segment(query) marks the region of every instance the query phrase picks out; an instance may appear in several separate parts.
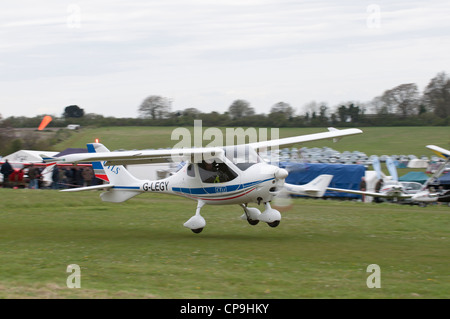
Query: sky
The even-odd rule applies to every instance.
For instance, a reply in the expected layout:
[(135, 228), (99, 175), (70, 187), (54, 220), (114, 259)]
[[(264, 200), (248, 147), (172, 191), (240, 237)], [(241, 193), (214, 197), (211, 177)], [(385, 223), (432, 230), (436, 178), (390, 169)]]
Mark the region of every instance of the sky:
[(159, 95), (172, 99), (172, 111), (195, 108), (203, 112), (225, 112), (234, 100), (244, 99), (259, 113), (269, 113), (271, 107), (280, 101), (288, 103), (301, 115), (312, 101), (325, 102), (330, 108), (348, 101), (368, 102), (385, 91), (403, 83), (416, 83), (421, 91), (438, 72), (450, 72), (450, 1), (366, 1), (346, 0), (342, 1), (254, 0), (149, 0), (120, 1), (116, 0), (78, 1), (50, 0), (32, 1), (2, 1), (0, 5), (0, 114), (5, 118), (11, 116), (33, 116), (45, 114), (61, 116), (66, 106), (76, 104), (89, 113), (118, 117), (137, 117), (139, 105), (149, 95)]

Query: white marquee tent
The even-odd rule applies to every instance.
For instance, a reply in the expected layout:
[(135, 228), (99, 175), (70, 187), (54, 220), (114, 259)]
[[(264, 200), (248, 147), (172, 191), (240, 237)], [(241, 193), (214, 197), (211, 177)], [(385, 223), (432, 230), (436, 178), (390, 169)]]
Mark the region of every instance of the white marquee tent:
[(24, 150), (20, 150), (13, 153), (2, 158), (2, 161), (8, 160), (11, 163), (37, 163), (42, 162), (42, 158), (39, 154), (44, 154), (49, 156), (53, 156), (57, 154), (59, 152), (44, 151)]
[(410, 168), (427, 168), (428, 166), (428, 161), (420, 159), (413, 159), (409, 161), (407, 167)]

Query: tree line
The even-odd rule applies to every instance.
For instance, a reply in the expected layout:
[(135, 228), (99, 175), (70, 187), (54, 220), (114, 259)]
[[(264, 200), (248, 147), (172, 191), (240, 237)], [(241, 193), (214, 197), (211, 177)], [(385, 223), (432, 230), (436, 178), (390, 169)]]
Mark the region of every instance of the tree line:
[[(413, 83), (402, 84), (387, 90), (370, 101), (365, 103), (350, 101), (331, 107), (326, 103), (313, 101), (307, 104), (299, 111), (287, 102), (280, 101), (272, 106), (268, 114), (257, 113), (255, 109), (250, 102), (244, 99), (236, 99), (224, 112), (214, 111), (207, 113), (191, 107), (180, 110), (172, 111), (172, 102), (170, 98), (157, 95), (149, 95), (138, 107), (139, 116), (134, 118), (126, 118), (106, 117), (102, 115), (93, 113), (87, 113), (77, 105), (66, 106), (61, 116), (54, 116), (48, 127), (65, 127), (70, 124), (78, 124), (84, 126), (192, 126), (195, 119), (201, 119), (203, 126), (264, 127), (319, 127), (334, 126), (345, 127), (390, 126), (447, 126), (450, 122), (450, 77), (444, 72), (440, 72), (430, 80), (424, 90), (420, 92), (417, 85)], [(37, 128), (45, 115), (40, 115), (33, 117), (10, 117), (3, 119), (0, 114), (0, 151), (7, 149), (18, 149), (22, 146), (31, 146), (37, 141), (24, 139), (15, 139), (10, 128)], [(54, 143), (63, 138), (65, 133), (59, 132)], [(10, 143), (16, 143), (13, 148)]]
[(327, 103), (313, 101), (303, 106), (303, 112), (298, 113), (295, 108), (288, 103), (282, 101), (274, 104), (268, 114), (258, 114), (248, 101), (242, 99), (234, 100), (225, 113), (216, 112), (204, 113), (195, 108), (189, 108), (173, 112), (170, 98), (154, 95), (147, 97), (138, 108), (140, 117), (143, 121), (150, 120), (157, 125), (192, 125), (192, 119), (202, 119), (207, 126), (257, 126), (280, 127), (321, 127), (330, 125), (349, 126), (409, 126), (432, 125), (445, 126), (450, 124), (450, 79), (445, 72), (439, 72), (430, 82), (421, 93), (416, 83), (402, 84), (385, 91), (381, 95), (366, 103), (351, 101), (345, 102), (330, 108)]
[[(158, 95), (149, 95), (138, 107), (139, 116), (134, 118), (126, 118), (106, 117), (102, 115), (93, 113), (87, 113), (77, 105), (66, 106), (61, 116), (54, 116), (48, 127), (54, 127), (63, 128), (70, 124), (78, 124), (83, 127), (120, 126), (192, 126), (195, 119), (201, 119), (203, 126), (266, 127), (321, 127), (332, 126), (345, 127), (390, 126), (448, 126), (450, 122), (450, 79), (445, 72), (440, 72), (430, 80), (424, 90), (420, 92), (417, 85), (413, 83), (402, 84), (387, 90), (370, 101), (365, 103), (350, 101), (331, 107), (326, 103), (313, 101), (303, 106), (301, 112), (287, 102), (281, 101), (273, 105), (268, 114), (257, 113), (249, 101), (242, 99), (237, 99), (223, 112), (214, 111), (207, 113), (191, 107), (180, 110), (172, 111), (172, 99)], [(35, 134), (19, 137), (15, 136), (13, 128), (37, 128), (46, 114), (32, 117), (10, 117), (3, 119), (0, 113), (0, 155), (25, 148), (31, 149), (35, 148), (42, 149), (55, 144), (66, 138), (69, 133), (64, 130), (59, 130), (52, 138), (47, 140), (37, 139)]]

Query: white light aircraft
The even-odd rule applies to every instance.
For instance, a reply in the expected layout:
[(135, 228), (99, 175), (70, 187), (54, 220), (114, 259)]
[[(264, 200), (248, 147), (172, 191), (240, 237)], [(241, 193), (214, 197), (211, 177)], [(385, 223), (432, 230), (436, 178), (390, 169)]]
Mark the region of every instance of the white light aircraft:
[[(288, 193), (317, 197), (322, 197), (333, 175), (322, 175), (305, 185), (297, 185), (285, 184), (285, 178), (289, 175), (286, 170), (267, 163), (257, 154), (257, 150), (264, 150), (311, 141), (326, 139), (337, 140), (342, 137), (362, 133), (360, 129), (348, 129), (338, 130), (330, 127), (328, 132), (324, 132), (306, 135), (225, 147), (187, 148), (164, 150), (110, 151), (100, 143), (87, 144), (89, 153), (72, 154), (56, 158), (46, 158), (45, 162), (64, 163), (82, 163), (91, 162), (96, 176), (108, 180), (108, 184), (62, 190), (72, 192), (99, 189), (108, 189), (100, 195), (103, 201), (119, 203), (143, 193), (162, 193), (178, 195), (197, 201), (196, 213), (183, 225), (196, 233), (201, 232), (206, 224), (205, 220), (199, 212), (205, 204), (214, 205), (239, 204), (245, 212), (241, 217), (254, 226), (260, 221), (266, 222), (270, 227), (276, 227), (281, 219), (281, 213), (271, 207), (270, 202), (284, 187)], [(180, 170), (171, 176), (158, 180), (143, 180), (135, 178), (123, 165), (150, 163), (183, 162), (187, 162)], [(264, 204), (264, 213), (255, 207), (248, 207), (249, 203)]]
[[(439, 156), (445, 158), (446, 162), (442, 164), (440, 168), (436, 171), (418, 191), (414, 193), (409, 192), (405, 185), (398, 181), (398, 176), (392, 159), (389, 157), (386, 163), (389, 171), (392, 177), (392, 181), (388, 183), (381, 188), (379, 193), (375, 192), (351, 190), (327, 187), (327, 190), (357, 194), (361, 195), (393, 199), (396, 201), (405, 201), (425, 205), (429, 203), (438, 201), (440, 193), (431, 193), (427, 186), (434, 180), (440, 176), (445, 168), (446, 164), (450, 161), (450, 151), (434, 145), (425, 146), (434, 152)], [(373, 163), (374, 168), (378, 174), (378, 178), (381, 178), (381, 173), (378, 159), (376, 158)]]

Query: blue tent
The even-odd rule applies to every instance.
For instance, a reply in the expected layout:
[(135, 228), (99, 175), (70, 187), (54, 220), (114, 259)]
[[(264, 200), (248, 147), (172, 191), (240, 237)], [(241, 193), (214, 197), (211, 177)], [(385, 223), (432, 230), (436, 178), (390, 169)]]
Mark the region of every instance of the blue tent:
[[(280, 167), (285, 168), (289, 171), (289, 175), (286, 179), (286, 182), (291, 184), (300, 185), (308, 183), (321, 174), (328, 174), (333, 175), (333, 179), (328, 187), (341, 188), (355, 190), (359, 190), (359, 186), (361, 179), (365, 174), (365, 167), (362, 165), (356, 165), (311, 163), (295, 163), (281, 162)], [(325, 197), (354, 198), (360, 198), (360, 195), (340, 192), (327, 191), (324, 196)]]
[(399, 178), (399, 181), (408, 182), (417, 182), (423, 184), (429, 179), (428, 175), (423, 172), (408, 172), (408, 173), (404, 175)]
[(440, 185), (450, 185), (450, 172), (446, 174), (437, 179), (437, 180)]

